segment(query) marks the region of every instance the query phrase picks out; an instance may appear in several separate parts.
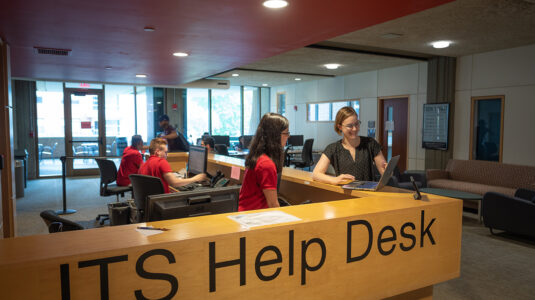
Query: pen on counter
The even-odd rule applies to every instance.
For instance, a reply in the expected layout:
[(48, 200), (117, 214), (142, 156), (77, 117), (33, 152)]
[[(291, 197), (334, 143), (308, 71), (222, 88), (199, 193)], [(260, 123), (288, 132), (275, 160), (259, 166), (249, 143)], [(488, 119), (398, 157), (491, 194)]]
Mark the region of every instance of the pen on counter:
[(137, 229), (152, 230), (156, 230), (167, 231), (170, 229), (164, 228), (150, 227), (142, 226), (138, 226)]

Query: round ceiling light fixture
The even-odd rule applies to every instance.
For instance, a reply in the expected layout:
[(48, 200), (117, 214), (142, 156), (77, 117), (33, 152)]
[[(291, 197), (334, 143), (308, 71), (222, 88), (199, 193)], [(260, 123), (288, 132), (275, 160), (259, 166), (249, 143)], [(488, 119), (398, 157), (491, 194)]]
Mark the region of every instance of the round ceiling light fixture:
[(335, 70), (333, 69), (337, 69), (342, 65), (334, 63), (329, 63), (331, 64), (325, 64), (324, 67), (328, 69)]
[(139, 78), (145, 78), (148, 76), (145, 74), (136, 74), (136, 77)]
[(295, 81), (301, 81), (301, 78), (295, 78)]
[(155, 28), (154, 27), (146, 26), (148, 27), (144, 27), (144, 31), (147, 32), (154, 32), (155, 30)]
[(107, 66), (106, 65), (105, 70), (110, 70), (113, 68), (111, 66)]
[(185, 57), (189, 56), (189, 54), (184, 52), (176, 52), (172, 54), (174, 55), (172, 56), (181, 57)]
[(451, 41), (447, 41), (443, 40), (444, 41), (437, 41), (430, 44), (435, 48), (440, 49), (449, 47), (451, 43)]
[(283, 0), (268, 0), (263, 2), (263, 5), (266, 7), (275, 9), (280, 8), (286, 7), (288, 4), (288, 2)]
[(240, 75), (237, 73), (233, 73), (232, 75), (233, 77), (237, 77)]
[(267, 83), (264, 83), (261, 85), (265, 87), (269, 85)]

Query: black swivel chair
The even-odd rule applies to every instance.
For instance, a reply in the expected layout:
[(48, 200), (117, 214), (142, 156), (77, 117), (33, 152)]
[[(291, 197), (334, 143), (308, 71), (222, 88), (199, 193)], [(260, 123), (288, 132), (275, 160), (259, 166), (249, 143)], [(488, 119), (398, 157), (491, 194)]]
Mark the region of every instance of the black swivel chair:
[(66, 231), (81, 230), (85, 229), (83, 226), (77, 223), (61, 217), (52, 210), (45, 210), (40, 213), (40, 215), (44, 221), (47, 226), (50, 234), (51, 233)]
[(217, 154), (222, 155), (229, 156), (229, 154), (227, 146), (224, 144), (215, 144), (215, 149)]
[(408, 172), (406, 171), (403, 173), (400, 172), (398, 167), (396, 166), (393, 172), (393, 176), (390, 179), (387, 185), (391, 186), (410, 190), (414, 190), (414, 188), (410, 178), (412, 176), (418, 188), (426, 187), (426, 176), (424, 172)]
[(153, 195), (164, 194), (165, 192), (160, 178), (146, 175), (135, 174), (131, 174), (129, 177), (131, 181), (132, 185), (134, 198), (134, 202), (138, 211), (138, 216), (135, 222), (141, 222), (148, 221), (146, 217), (147, 202), (147, 197)]
[(312, 154), (312, 150), (314, 139), (306, 139), (304, 145), (302, 149), (301, 160), (293, 161), (294, 165), (298, 168), (302, 169), (308, 167), (310, 172), (310, 167), (315, 164), (314, 163)]
[[(116, 195), (117, 201), (119, 203), (119, 195), (124, 198), (124, 193), (132, 190), (132, 186), (118, 186), (112, 183), (117, 180), (117, 169), (114, 162), (106, 159), (96, 158), (97, 163), (100, 171), (100, 196), (107, 196)], [(102, 225), (106, 219), (110, 219), (108, 214), (99, 214), (96, 218), (97, 221), (100, 220), (100, 224)]]

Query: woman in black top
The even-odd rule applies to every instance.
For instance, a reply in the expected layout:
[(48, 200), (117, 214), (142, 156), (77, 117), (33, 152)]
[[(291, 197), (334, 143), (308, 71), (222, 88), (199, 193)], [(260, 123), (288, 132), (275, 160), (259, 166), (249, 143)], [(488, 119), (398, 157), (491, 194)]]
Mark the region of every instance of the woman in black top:
[[(373, 180), (372, 163), (372, 158), (380, 173), (384, 173), (387, 163), (381, 151), (381, 146), (375, 139), (358, 135), (361, 123), (358, 119), (357, 113), (352, 107), (346, 106), (339, 110), (336, 117), (334, 128), (339, 135), (343, 135), (342, 139), (327, 146), (316, 166), (313, 172), (313, 176), (314, 180), (320, 181), (332, 184), (340, 184), (354, 180)], [(336, 177), (325, 174), (330, 163), (333, 166), (336, 174)]]

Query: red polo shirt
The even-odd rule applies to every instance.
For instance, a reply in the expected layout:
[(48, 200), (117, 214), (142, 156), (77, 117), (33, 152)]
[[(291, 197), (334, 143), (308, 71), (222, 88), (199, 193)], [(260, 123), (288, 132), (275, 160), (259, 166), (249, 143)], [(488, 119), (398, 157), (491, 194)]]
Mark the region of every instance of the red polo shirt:
[(242, 185), (239, 196), (239, 211), (254, 210), (259, 209), (268, 208), (267, 201), (263, 192), (264, 189), (277, 189), (277, 172), (275, 164), (267, 155), (263, 154), (258, 159), (254, 169), (246, 169)]
[(165, 193), (169, 193), (169, 186), (163, 176), (166, 173), (173, 172), (169, 164), (166, 159), (157, 156), (151, 155), (147, 161), (140, 166), (139, 170), (139, 174), (152, 176), (160, 178), (162, 182), (164, 189)]
[(140, 167), (142, 163), (142, 157), (138, 149), (134, 147), (130, 146), (124, 149), (118, 173), (117, 174), (117, 185), (122, 186), (127, 186), (131, 184), (130, 180), (128, 176), (131, 174), (137, 174)]

